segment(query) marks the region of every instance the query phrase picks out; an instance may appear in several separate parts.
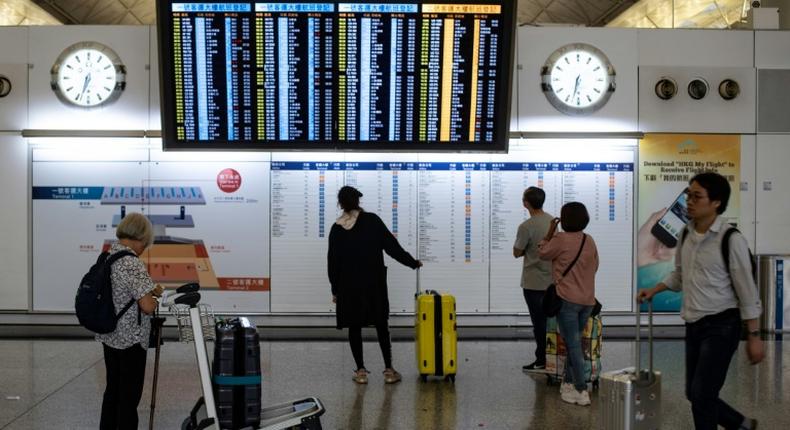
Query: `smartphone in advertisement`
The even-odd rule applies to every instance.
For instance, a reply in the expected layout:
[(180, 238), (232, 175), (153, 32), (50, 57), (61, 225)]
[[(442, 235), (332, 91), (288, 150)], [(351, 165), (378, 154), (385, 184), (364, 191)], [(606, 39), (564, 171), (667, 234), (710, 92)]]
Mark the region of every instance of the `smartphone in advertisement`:
[(651, 233), (662, 243), (669, 248), (674, 248), (677, 244), (682, 232), (689, 220), (687, 209), (686, 197), (688, 189), (686, 187), (677, 197), (663, 216), (655, 223), (651, 229)]

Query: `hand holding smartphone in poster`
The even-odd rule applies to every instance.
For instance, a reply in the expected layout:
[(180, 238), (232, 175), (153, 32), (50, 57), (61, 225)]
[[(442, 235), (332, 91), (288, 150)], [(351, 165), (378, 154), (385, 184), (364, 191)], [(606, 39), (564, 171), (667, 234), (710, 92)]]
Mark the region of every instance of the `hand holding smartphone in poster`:
[(681, 234), (689, 220), (686, 201), (686, 196), (688, 189), (684, 188), (674, 201), (666, 212), (653, 225), (650, 231), (652, 235), (668, 248), (672, 248), (676, 247)]

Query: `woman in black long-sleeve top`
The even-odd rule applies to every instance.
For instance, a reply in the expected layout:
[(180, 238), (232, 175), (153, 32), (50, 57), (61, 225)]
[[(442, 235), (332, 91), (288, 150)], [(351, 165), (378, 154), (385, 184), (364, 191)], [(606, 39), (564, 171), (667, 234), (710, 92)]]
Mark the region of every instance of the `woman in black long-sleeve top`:
[(423, 265), (402, 248), (396, 239), (377, 215), (364, 211), (359, 205), (359, 199), (363, 194), (351, 186), (343, 186), (338, 193), (338, 203), (344, 212), (332, 227), (329, 237), (328, 272), (331, 285), (333, 300), (336, 305), (337, 329), (348, 328), (350, 344), (357, 368), (353, 376), (354, 381), (361, 384), (367, 383), (369, 373), (364, 367), (361, 331), (362, 326), (375, 326), (385, 365), (384, 377), (386, 384), (401, 381), (401, 375), (393, 369), (391, 361), (391, 345), (388, 326), (389, 308), (386, 273), (382, 251), (404, 265), (415, 269)]

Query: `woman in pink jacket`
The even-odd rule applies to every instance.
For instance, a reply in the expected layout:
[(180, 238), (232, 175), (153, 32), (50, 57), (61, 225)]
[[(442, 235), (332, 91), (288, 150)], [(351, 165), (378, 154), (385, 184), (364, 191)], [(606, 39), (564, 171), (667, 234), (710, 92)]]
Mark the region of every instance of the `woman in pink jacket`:
[[(585, 406), (591, 404), (585, 377), (581, 335), (595, 304), (595, 276), (599, 263), (597, 248), (593, 238), (583, 232), (589, 222), (589, 216), (585, 206), (578, 202), (569, 202), (562, 207), (560, 219), (554, 219), (546, 236), (538, 245), (538, 254), (541, 259), (552, 261), (552, 276), (555, 281), (557, 293), (562, 303), (557, 319), (560, 332), (564, 339), (567, 351), (567, 358), (563, 380), (560, 390), (562, 400), (569, 403)], [(563, 231), (555, 234), (557, 223), (561, 223)], [(564, 271), (571, 266), (570, 271), (563, 277)]]

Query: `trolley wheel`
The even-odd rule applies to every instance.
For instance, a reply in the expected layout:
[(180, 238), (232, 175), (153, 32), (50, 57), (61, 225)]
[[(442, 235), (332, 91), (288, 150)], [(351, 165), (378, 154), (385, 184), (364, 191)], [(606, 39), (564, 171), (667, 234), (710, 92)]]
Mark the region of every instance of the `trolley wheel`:
[(596, 380), (592, 382), (592, 386), (593, 390), (595, 390), (599, 389), (600, 383), (599, 385), (599, 380)]
[(420, 380), (424, 383), (427, 382), (427, 375), (425, 374), (421, 374), (420, 376)]
[(184, 419), (181, 426), (181, 430), (192, 430), (192, 425), (190, 417), (188, 417)]
[(453, 384), (455, 383), (456, 375), (454, 374), (450, 374), (452, 375), (447, 375), (446, 379), (449, 379)]

